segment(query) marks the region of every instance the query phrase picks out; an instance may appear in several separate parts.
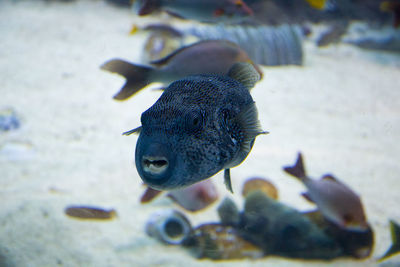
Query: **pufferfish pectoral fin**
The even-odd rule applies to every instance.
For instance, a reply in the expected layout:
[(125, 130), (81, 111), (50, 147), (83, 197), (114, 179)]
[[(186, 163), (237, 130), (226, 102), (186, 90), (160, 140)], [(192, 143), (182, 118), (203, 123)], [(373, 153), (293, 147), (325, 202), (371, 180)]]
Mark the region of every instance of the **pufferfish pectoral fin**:
[(126, 135), (127, 136), (132, 134), (135, 133), (139, 134), (142, 128), (142, 126), (140, 126), (138, 127), (133, 129), (125, 132), (123, 133), (122, 134), (122, 135)]
[(258, 111), (256, 107), (255, 102), (254, 102), (245, 107), (238, 115), (235, 119), (238, 124), (243, 132), (244, 136), (243, 143), (241, 147), (241, 151), (247, 155), (250, 151), (252, 146), (252, 143), (257, 136), (261, 134), (268, 134), (269, 132), (262, 130), (260, 122), (258, 118)]
[(392, 243), (391, 247), (385, 252), (385, 254), (378, 259), (378, 262), (380, 262), (390, 257), (395, 254), (400, 252), (400, 225), (399, 225), (395, 222), (391, 220), (390, 221), (390, 229), (391, 233)]
[(237, 154), (228, 164), (223, 167), (230, 168), (234, 167), (238, 165), (246, 158), (250, 151), (254, 143), (256, 137), (261, 134), (268, 134), (268, 132), (262, 130), (260, 123), (258, 119), (258, 112), (254, 102), (249, 104), (234, 118), (232, 123), (239, 126), (242, 137), (240, 144), (239, 152)]
[(232, 194), (233, 192), (231, 180), (230, 174), (230, 170), (229, 168), (224, 170), (224, 182), (226, 186), (227, 190), (229, 190)]

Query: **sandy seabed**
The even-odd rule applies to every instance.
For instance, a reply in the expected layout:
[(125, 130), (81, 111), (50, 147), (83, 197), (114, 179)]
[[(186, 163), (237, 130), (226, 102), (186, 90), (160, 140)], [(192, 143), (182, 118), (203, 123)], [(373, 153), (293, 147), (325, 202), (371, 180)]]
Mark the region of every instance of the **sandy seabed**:
[[(99, 65), (115, 56), (138, 62), (142, 51), (143, 35), (128, 36), (128, 32), (133, 23), (146, 21), (138, 18), (128, 10), (116, 8), (101, 1), (82, 1), (67, 3), (32, 1), (4, 1), (0, 1), (0, 108), (13, 107), (21, 119), (22, 126), (14, 131), (0, 133), (0, 266), (209, 266), (217, 264), (209, 260), (197, 260), (180, 247), (167, 247), (146, 236), (143, 229), (149, 214), (157, 210), (173, 207), (169, 199), (161, 198), (148, 205), (141, 205), (138, 200), (144, 189), (133, 163), (137, 136), (121, 137), (122, 132), (139, 126), (141, 113), (154, 103), (161, 93), (146, 89), (127, 101), (115, 102), (111, 97), (123, 83), (123, 78), (100, 71)], [(308, 173), (315, 178), (330, 171), (361, 195), (368, 218), (375, 232), (375, 246), (373, 256), (361, 261), (341, 259), (328, 262), (292, 260), (270, 256), (259, 260), (219, 261), (217, 266), (318, 266), (322, 264), (338, 266), (377, 266), (376, 260), (390, 246), (389, 217), (400, 223), (399, 195), (400, 151), (400, 56), (366, 51), (345, 44), (319, 50), (313, 43), (305, 43), (305, 66), (264, 67), (264, 79), (251, 91), (259, 109), (261, 124), (271, 134), (257, 138), (254, 148), (245, 162), (231, 171), (234, 191), (239, 192), (245, 178), (256, 175), (267, 177), (278, 187), (281, 201), (302, 210), (312, 207), (298, 194), (305, 189), (299, 182), (282, 172), (281, 166), (294, 163), (297, 151), (303, 151)], [(71, 219), (64, 214), (64, 208), (71, 204), (85, 204), (117, 209), (118, 218), (105, 222), (90, 222)], [(188, 215), (194, 225), (217, 220), (216, 204), (202, 212)], [(229, 195), (224, 186), (221, 172), (213, 178), (221, 196)], [(386, 261), (394, 266), (400, 266), (400, 255)], [(244, 205), (240, 193), (232, 196), (239, 205)]]

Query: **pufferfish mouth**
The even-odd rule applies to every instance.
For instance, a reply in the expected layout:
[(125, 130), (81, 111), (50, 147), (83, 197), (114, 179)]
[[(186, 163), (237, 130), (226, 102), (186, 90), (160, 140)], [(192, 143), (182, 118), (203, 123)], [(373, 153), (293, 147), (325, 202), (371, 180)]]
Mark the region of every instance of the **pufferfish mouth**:
[(165, 157), (143, 156), (142, 161), (143, 170), (148, 173), (152, 174), (153, 175), (157, 175), (161, 174), (167, 169), (169, 164), (167, 158)]

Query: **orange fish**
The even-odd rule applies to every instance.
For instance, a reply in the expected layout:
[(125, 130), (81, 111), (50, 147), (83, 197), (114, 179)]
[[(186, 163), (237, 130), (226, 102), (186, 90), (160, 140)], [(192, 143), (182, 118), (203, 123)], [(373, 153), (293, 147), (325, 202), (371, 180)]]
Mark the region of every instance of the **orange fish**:
[(307, 199), (315, 203), (325, 219), (339, 226), (344, 229), (354, 231), (364, 231), (368, 229), (366, 218), (362, 204), (358, 195), (346, 185), (329, 174), (323, 176), (322, 179), (318, 180), (313, 179), (307, 176), (304, 167), (301, 153), (299, 153), (297, 160), (294, 166), (290, 166), (284, 167), (284, 171), (300, 179), (308, 189), (307, 193), (303, 194)]

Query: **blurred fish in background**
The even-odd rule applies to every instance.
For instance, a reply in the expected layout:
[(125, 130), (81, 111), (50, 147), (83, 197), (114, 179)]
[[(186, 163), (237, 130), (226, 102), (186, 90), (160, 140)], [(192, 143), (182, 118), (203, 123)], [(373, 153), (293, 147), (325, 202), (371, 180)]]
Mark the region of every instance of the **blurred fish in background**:
[(243, 62), (252, 63), (253, 66), (261, 76), (262, 72), (258, 66), (252, 62), (248, 55), (238, 46), (231, 42), (223, 40), (210, 40), (208, 41), (201, 41), (191, 45), (180, 48), (164, 58), (150, 62), (151, 66), (146, 66), (130, 63), (121, 59), (113, 59), (108, 61), (101, 66), (101, 69), (122, 75), (126, 78), (126, 83), (114, 97), (117, 100), (124, 100), (133, 95), (146, 86), (154, 82), (160, 82), (166, 85), (174, 81), (190, 75), (203, 74), (213, 74), (226, 75), (231, 66), (237, 62)]
[(164, 11), (171, 15), (181, 18), (209, 22), (224, 20), (235, 20), (243, 17), (250, 16), (254, 13), (243, 0), (136, 0), (133, 5), (133, 8), (139, 16), (145, 16), (157, 12)]

